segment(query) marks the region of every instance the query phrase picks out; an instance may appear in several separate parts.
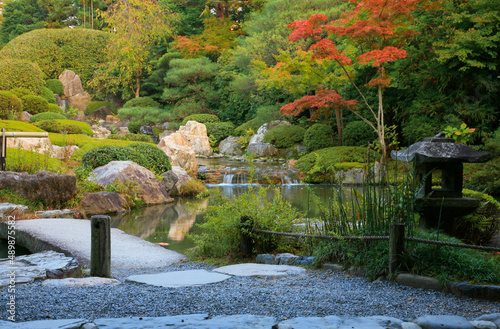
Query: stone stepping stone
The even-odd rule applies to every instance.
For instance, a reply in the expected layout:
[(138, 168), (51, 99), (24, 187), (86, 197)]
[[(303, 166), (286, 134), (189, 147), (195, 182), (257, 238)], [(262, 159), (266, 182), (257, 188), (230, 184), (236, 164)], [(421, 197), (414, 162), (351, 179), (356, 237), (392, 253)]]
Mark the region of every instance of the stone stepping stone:
[(320, 329), (324, 328), (341, 329), (400, 329), (401, 327), (402, 321), (393, 317), (381, 316), (359, 317), (349, 317), (328, 316), (324, 317), (300, 317), (287, 320), (280, 323), (277, 328), (280, 329)]
[(295, 266), (283, 265), (270, 265), (266, 264), (246, 263), (243, 264), (239, 264), (226, 266), (214, 270), (215, 272), (224, 273), (229, 275), (238, 276), (278, 276), (293, 275), (302, 274), (307, 271), (303, 268)]
[(114, 285), (121, 284), (120, 280), (98, 277), (88, 277), (84, 278), (74, 278), (56, 279), (52, 279), (42, 282), (42, 286), (55, 287), (66, 287), (70, 288), (77, 287), (83, 287), (103, 285)]
[(127, 278), (125, 282), (128, 282), (158, 286), (175, 288), (179, 287), (198, 286), (207, 284), (220, 282), (230, 278), (230, 276), (222, 274), (210, 272), (203, 270), (187, 270), (185, 271), (180, 271), (161, 273), (156, 274), (134, 275)]
[(0, 329), (61, 329), (76, 328), (80, 328), (90, 321), (83, 319), (63, 319), (59, 320), (41, 320), (26, 322), (14, 323), (10, 321), (0, 321)]

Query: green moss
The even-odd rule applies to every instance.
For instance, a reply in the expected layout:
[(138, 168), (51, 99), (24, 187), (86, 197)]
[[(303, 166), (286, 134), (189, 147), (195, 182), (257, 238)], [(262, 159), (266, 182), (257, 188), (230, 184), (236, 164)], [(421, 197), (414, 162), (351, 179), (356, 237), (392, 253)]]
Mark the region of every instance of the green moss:
[(338, 163), (334, 164), (334, 168), (338, 170), (342, 170), (345, 171), (349, 170), (353, 168), (363, 168), (367, 165), (365, 163), (355, 162), (345, 162), (343, 163)]
[(45, 132), (44, 130), (37, 127), (29, 123), (19, 121), (11, 120), (0, 120), (0, 129), (5, 127), (6, 131), (14, 132), (18, 131), (21, 132)]
[[(331, 178), (331, 173), (342, 163), (366, 163), (368, 155), (366, 147), (331, 147), (329, 148), (321, 149), (308, 154), (298, 160), (295, 167), (306, 175), (305, 181), (312, 183), (319, 183), (330, 182)], [(380, 155), (370, 154), (370, 162), (380, 160)]]

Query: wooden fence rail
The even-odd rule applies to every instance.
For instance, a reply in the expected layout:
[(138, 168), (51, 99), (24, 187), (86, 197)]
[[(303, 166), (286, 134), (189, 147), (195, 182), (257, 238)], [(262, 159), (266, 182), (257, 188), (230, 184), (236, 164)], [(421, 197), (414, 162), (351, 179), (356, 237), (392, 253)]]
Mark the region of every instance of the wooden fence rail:
[(309, 238), (329, 240), (345, 240), (349, 241), (356, 240), (363, 240), (367, 241), (380, 240), (389, 240), (389, 274), (393, 274), (400, 265), (404, 249), (404, 245), (405, 241), (430, 244), (434, 244), (440, 246), (446, 246), (473, 249), (487, 251), (495, 251), (500, 252), (500, 248), (464, 244), (407, 237), (405, 237), (404, 232), (405, 225), (400, 223), (396, 224), (391, 224), (389, 236), (338, 236), (316, 235), (297, 233), (278, 232), (258, 229), (252, 227), (251, 220), (248, 216), (243, 216), (241, 219), (242, 224), (241, 241), (240, 247), (242, 252), (245, 256), (249, 256), (253, 247), (253, 242), (248, 232), (275, 235), (297, 238)]

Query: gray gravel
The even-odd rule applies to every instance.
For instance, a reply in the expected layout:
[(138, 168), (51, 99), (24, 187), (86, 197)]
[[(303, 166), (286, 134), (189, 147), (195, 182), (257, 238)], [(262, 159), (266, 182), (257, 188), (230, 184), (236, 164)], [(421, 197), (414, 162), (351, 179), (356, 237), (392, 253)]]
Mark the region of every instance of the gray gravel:
[[(43, 287), (40, 282), (16, 286), (16, 321), (28, 321), (46, 319), (60, 319), (83, 318), (92, 320), (98, 318), (115, 318), (135, 316), (149, 317), (206, 313), (211, 316), (220, 315), (247, 314), (272, 316), (280, 321), (290, 318), (302, 316), (324, 316), (328, 315), (355, 316), (386, 315), (409, 321), (423, 315), (456, 315), (471, 319), (486, 314), (500, 312), (500, 302), (494, 302), (459, 298), (451, 294), (413, 288), (386, 281), (371, 283), (360, 277), (347, 277), (346, 273), (327, 270), (308, 270), (306, 274), (271, 278), (245, 277), (233, 277), (222, 282), (203, 286), (179, 288), (168, 288), (127, 283), (115, 286), (105, 286), (74, 288), (63, 288)], [(119, 270), (114, 270), (111, 275), (123, 282), (131, 275), (193, 269), (214, 269), (205, 264), (187, 262), (162, 268)], [(4, 301), (0, 306), (0, 319), (6, 320), (6, 305)], [(1, 290), (2, 297), (7, 294), (6, 288)]]

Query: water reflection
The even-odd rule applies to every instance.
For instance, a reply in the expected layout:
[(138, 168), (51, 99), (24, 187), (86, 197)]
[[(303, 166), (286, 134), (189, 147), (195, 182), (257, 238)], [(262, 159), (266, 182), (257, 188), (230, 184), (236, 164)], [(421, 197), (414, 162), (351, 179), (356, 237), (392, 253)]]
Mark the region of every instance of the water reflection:
[[(134, 235), (151, 242), (162, 245), (169, 249), (175, 250), (182, 253), (187, 249), (193, 247), (194, 243), (185, 235), (190, 232), (200, 233), (200, 228), (195, 225), (204, 221), (204, 212), (208, 206), (209, 198), (200, 200), (193, 198), (177, 198), (174, 203), (144, 207), (128, 213), (112, 216), (112, 227), (118, 228), (129, 234)], [(337, 193), (338, 186), (326, 185), (280, 185), (281, 195), (294, 207), (306, 217), (311, 218), (316, 218), (320, 216), (319, 208), (314, 204), (312, 194), (315, 194), (320, 203), (329, 204), (332, 199), (332, 193)], [(250, 190), (250, 185), (207, 185), (209, 189), (219, 188), (227, 197), (234, 198)], [(270, 189), (267, 196), (270, 201), (274, 196), (274, 190)], [(345, 195), (350, 196), (350, 188), (345, 188)]]

